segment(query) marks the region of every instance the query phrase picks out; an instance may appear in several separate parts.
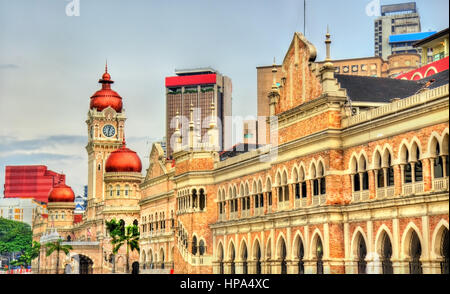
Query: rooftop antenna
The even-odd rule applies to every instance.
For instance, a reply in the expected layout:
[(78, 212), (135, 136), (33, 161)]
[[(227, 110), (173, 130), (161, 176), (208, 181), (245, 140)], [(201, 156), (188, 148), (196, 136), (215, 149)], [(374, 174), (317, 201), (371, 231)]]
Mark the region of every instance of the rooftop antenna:
[(304, 24), (303, 28), (304, 32), (303, 33), (305, 37), (306, 35), (306, 0), (304, 0)]

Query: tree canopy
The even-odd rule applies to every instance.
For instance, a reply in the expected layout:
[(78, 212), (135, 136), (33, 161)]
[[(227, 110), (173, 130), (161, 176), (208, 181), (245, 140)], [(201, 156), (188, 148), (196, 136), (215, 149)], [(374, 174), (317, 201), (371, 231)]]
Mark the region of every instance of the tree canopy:
[(4, 253), (19, 252), (24, 252), (30, 249), (32, 245), (32, 233), (31, 226), (25, 223), (17, 221), (5, 219), (0, 217), (0, 254)]

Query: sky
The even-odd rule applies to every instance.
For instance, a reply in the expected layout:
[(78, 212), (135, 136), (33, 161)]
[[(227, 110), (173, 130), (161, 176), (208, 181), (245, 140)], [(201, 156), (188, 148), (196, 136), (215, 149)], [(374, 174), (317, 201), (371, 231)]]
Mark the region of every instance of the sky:
[[(367, 15), (366, 6), (377, 1), (382, 5), (406, 2), (400, 0), (306, 0), (306, 28), (303, 27), (303, 0), (147, 0), (143, 1), (107, 0), (0, 0), (0, 198), (3, 194), (5, 165), (43, 164), (53, 171), (66, 173), (66, 181), (78, 196), (87, 182), (87, 155), (86, 148), (88, 131), (85, 123), (91, 95), (100, 88), (98, 81), (104, 71), (105, 60), (108, 59), (108, 71), (115, 82), (112, 88), (122, 96), (127, 117), (126, 124), (127, 146), (137, 152), (143, 164), (143, 174), (149, 163), (149, 154), (152, 142), (162, 140), (165, 133), (165, 96), (164, 77), (173, 76), (175, 69), (205, 67), (210, 66), (233, 79), (233, 115), (257, 115), (256, 67), (282, 61), (295, 32), (304, 32), (308, 40), (316, 46), (318, 52), (317, 61), (325, 59), (325, 28), (329, 25), (332, 40), (330, 57), (337, 59), (374, 56), (374, 16)], [(439, 31), (449, 26), (448, 0), (416, 0), (421, 17), (422, 31)], [(77, 4), (80, 9), (66, 12), (67, 5)]]

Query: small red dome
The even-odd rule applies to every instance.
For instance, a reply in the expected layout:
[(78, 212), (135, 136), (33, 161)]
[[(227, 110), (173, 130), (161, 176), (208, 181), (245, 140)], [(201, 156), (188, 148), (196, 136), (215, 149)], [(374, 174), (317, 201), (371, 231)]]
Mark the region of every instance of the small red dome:
[(64, 184), (59, 184), (55, 186), (54, 186), (52, 190), (50, 191), (48, 199), (48, 202), (74, 202), (75, 196), (73, 190), (68, 186)]
[(127, 149), (124, 143), (122, 147), (112, 152), (109, 156), (106, 162), (105, 167), (106, 172), (141, 172), (142, 168), (142, 164), (140, 159), (136, 152), (133, 151), (128, 148)]
[(107, 70), (106, 68), (104, 73), (99, 81), (102, 85), (102, 89), (101, 89), (96, 92), (91, 96), (90, 105), (90, 109), (96, 108), (98, 112), (110, 106), (117, 112), (121, 112), (123, 106), (121, 97), (118, 93), (111, 89), (111, 84), (115, 82), (111, 80), (111, 77)]

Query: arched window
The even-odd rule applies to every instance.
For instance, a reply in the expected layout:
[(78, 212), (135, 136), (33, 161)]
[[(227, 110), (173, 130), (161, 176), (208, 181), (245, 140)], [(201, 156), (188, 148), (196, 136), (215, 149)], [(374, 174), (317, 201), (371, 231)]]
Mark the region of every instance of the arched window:
[(270, 179), (268, 177), (266, 184), (266, 189), (268, 205), (270, 208), (272, 205), (272, 188)]
[(195, 235), (194, 234), (192, 241), (192, 254), (195, 255), (197, 254), (197, 239)]
[(281, 265), (281, 274), (287, 274), (287, 266), (286, 257), (287, 253), (286, 250), (286, 246), (284, 240), (282, 240), (281, 243), (280, 253)]
[(410, 160), (409, 152), (407, 148), (405, 146), (404, 148), (406, 149), (404, 154), (404, 158), (401, 160), (405, 163), (404, 170), (404, 183), (412, 183), (412, 168)]
[(441, 263), (441, 273), (444, 274), (449, 274), (449, 231), (446, 227), (443, 232), (442, 240), (441, 244), (440, 253), (443, 259), (443, 261)]
[(294, 169), (293, 175), (294, 189), (294, 195), (295, 199), (299, 199), (301, 198), (300, 193), (301, 195), (300, 188), (299, 176), (297, 170), (298, 169)]
[(232, 243), (230, 250), (230, 272), (231, 274), (235, 274), (235, 251), (234, 246)]
[(198, 190), (194, 189), (192, 191), (192, 208), (194, 208), (194, 210), (197, 206), (197, 191)]
[(323, 162), (320, 162), (318, 168), (319, 187), (320, 196), (326, 194), (326, 179), (324, 175), (324, 167), (322, 163)]
[(110, 185), (108, 187), (109, 192), (109, 196), (112, 197), (113, 195), (113, 187), (114, 186)]
[(204, 191), (205, 190), (201, 189), (198, 191), (200, 192), (199, 199), (199, 207), (202, 212), (205, 208), (206, 204), (206, 197), (204, 193)]
[(380, 188), (385, 187), (384, 173), (382, 161), (382, 158), (379, 152), (377, 151), (376, 150), (374, 161), (375, 170), (377, 182), (377, 188)]
[(129, 185), (125, 185), (124, 195), (127, 197), (128, 195), (129, 197)]
[(305, 176), (305, 172), (303, 167), (300, 168), (299, 176), (300, 190), (300, 194), (301, 198), (306, 198), (307, 196), (307, 186)]
[(303, 262), (304, 254), (304, 248), (303, 243), (299, 237), (298, 255), (298, 273), (300, 274), (304, 274), (304, 260)]
[(367, 250), (365, 242), (363, 237), (360, 233), (359, 235), (357, 257), (358, 255), (358, 274), (366, 274), (366, 267), (367, 263), (365, 260), (367, 254)]
[(259, 242), (257, 243), (256, 252), (256, 274), (260, 274), (262, 273), (261, 260), (261, 252)]
[(387, 176), (387, 186), (394, 186), (394, 170), (392, 164), (391, 155), (392, 154), (388, 153), (387, 162), (387, 170), (386, 168)]
[(243, 274), (248, 274), (248, 271), (247, 256), (248, 258), (247, 247), (245, 243), (243, 244), (242, 259)]
[(320, 237), (317, 237), (316, 252), (316, 256), (317, 260), (316, 263), (316, 270), (317, 274), (323, 274), (323, 259), (322, 261), (323, 255), (323, 249), (322, 242)]
[(224, 253), (223, 248), (221, 243), (219, 246), (218, 254), (219, 268), (219, 274), (224, 274), (224, 264), (223, 259)]
[(410, 270), (410, 274), (422, 274), (422, 265), (420, 259), (422, 252), (420, 241), (415, 231), (412, 232), (410, 247), (410, 252), (409, 252), (411, 260), (409, 264)]
[(387, 233), (383, 232), (382, 243), (381, 253), (382, 273), (385, 274), (393, 274), (393, 270), (391, 258), (392, 254), (392, 247), (390, 239)]
[(205, 244), (203, 240), (200, 240), (199, 243), (199, 255), (202, 256), (204, 255), (206, 248), (205, 249)]
[(353, 156), (352, 160), (352, 164), (353, 182), (353, 191), (356, 192), (360, 191), (361, 189), (360, 180), (360, 176), (358, 172), (358, 164), (355, 158)]
[(436, 142), (435, 156), (434, 163), (434, 178), (440, 178), (444, 177), (444, 162), (443, 157), (445, 157), (446, 156), (441, 156), (441, 153), (439, 143)]
[(118, 185), (116, 185), (116, 196), (120, 196), (120, 186)]
[(414, 165), (414, 180), (415, 182), (419, 182), (423, 181), (423, 171), (422, 162), (420, 159), (421, 155), (420, 154), (420, 150), (418, 146), (416, 144), (415, 149), (415, 155), (413, 159)]

